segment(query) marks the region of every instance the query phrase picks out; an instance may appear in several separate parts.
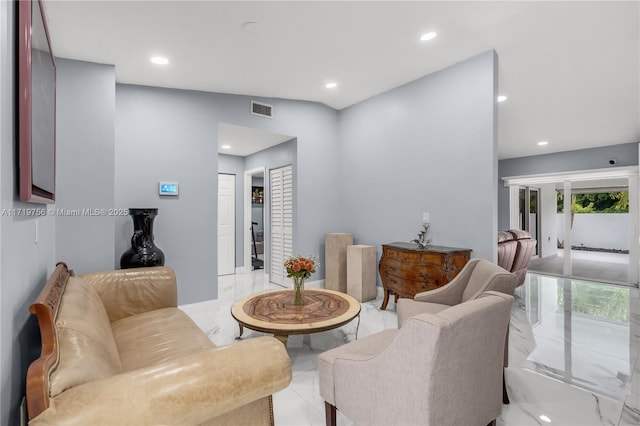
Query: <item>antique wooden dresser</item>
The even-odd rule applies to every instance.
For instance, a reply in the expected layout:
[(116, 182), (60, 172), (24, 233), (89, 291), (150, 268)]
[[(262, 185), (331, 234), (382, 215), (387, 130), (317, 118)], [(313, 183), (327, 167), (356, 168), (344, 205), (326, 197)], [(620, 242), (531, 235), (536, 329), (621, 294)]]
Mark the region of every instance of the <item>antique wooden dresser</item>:
[(382, 245), (382, 254), (379, 264), (379, 271), (384, 289), (384, 299), (380, 309), (385, 310), (390, 296), (394, 294), (396, 302), (398, 297), (411, 298), (417, 293), (435, 289), (447, 283), (457, 275), (470, 258), (470, 249), (446, 247), (430, 245), (422, 249), (418, 248), (414, 243), (396, 242)]

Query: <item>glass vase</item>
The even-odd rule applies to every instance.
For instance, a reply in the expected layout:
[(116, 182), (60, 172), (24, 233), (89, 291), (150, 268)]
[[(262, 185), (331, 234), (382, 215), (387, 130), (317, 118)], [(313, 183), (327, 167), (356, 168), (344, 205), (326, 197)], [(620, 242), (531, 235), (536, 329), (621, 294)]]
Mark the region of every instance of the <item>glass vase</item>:
[(296, 305), (300, 305), (298, 306), (304, 305), (304, 282), (305, 278), (301, 277), (293, 277), (294, 281), (295, 298), (294, 303)]

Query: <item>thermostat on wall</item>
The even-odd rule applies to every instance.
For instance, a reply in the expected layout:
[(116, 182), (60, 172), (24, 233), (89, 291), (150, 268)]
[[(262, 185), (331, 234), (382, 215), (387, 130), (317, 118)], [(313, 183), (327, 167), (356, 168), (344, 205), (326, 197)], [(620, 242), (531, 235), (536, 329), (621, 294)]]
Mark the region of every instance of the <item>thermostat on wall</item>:
[(159, 195), (164, 196), (178, 196), (179, 194), (179, 184), (176, 182), (159, 182), (158, 191), (159, 191)]

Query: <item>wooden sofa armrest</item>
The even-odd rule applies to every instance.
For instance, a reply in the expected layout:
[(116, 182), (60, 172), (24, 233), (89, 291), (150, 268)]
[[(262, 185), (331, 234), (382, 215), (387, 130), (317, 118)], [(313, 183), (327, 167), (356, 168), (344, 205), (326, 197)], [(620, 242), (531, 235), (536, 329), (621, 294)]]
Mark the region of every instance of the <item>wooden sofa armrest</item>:
[(291, 379), (290, 361), (285, 347), (273, 337), (259, 337), (228, 346), (210, 349), (179, 359), (113, 376), (106, 379), (86, 383), (70, 389), (52, 399), (50, 407), (30, 422), (31, 426), (54, 424), (166, 424), (200, 424), (248, 403), (270, 395), (286, 387)]
[(49, 407), (49, 380), (51, 372), (58, 365), (59, 346), (55, 326), (55, 322), (63, 294), (69, 277), (73, 275), (73, 271), (69, 270), (65, 263), (59, 262), (36, 300), (29, 309), (32, 314), (36, 315), (40, 330), (42, 347), (40, 357), (29, 366), (27, 373), (26, 393), (28, 417), (32, 418)]
[(153, 310), (177, 306), (177, 291), (176, 278), (173, 270), (168, 267), (148, 267), (90, 273), (79, 276), (100, 295), (111, 322), (133, 315)]

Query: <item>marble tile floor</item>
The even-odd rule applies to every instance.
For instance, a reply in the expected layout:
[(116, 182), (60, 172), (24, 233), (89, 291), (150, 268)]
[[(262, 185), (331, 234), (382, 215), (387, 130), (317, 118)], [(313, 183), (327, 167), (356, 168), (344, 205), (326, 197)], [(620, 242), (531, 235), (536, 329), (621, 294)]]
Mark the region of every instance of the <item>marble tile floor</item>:
[[(625, 254), (587, 251), (577, 250), (572, 250), (572, 276), (585, 279), (617, 284), (626, 284), (628, 281), (628, 273), (629, 255)], [(532, 258), (529, 264), (529, 270), (536, 273), (558, 276), (563, 276), (564, 258), (563, 250), (558, 250), (558, 253), (553, 255), (542, 258)]]
[[(636, 288), (586, 282), (528, 273), (526, 283), (518, 288), (511, 318), (509, 360), (506, 378), (511, 405), (504, 405), (496, 424), (502, 426), (555, 425), (640, 425), (640, 363), (638, 359), (640, 344), (640, 297)], [(290, 336), (288, 349), (292, 364), (293, 377), (290, 386), (274, 395), (275, 425), (324, 425), (324, 403), (318, 392), (317, 354), (355, 339), (357, 320), (335, 330), (304, 336)], [(263, 271), (219, 277), (219, 299), (180, 307), (220, 346), (234, 343), (239, 327), (230, 315), (230, 308), (233, 301), (251, 293), (279, 287), (265, 282)], [(395, 304), (391, 303), (386, 311), (380, 311), (381, 297), (375, 301), (363, 303), (358, 338), (397, 326)], [(338, 425), (353, 425), (348, 419), (338, 412)], [(243, 340), (262, 334), (245, 329)]]

